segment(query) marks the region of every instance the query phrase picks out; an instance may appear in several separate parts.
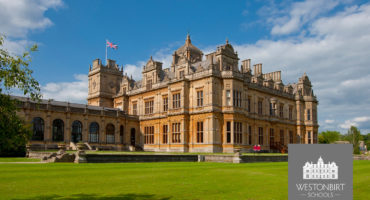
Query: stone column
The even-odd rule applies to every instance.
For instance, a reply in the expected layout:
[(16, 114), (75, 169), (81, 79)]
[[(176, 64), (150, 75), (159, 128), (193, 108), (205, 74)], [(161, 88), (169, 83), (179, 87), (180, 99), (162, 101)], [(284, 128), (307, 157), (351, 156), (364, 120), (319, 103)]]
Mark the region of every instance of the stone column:
[(114, 141), (115, 144), (119, 144), (120, 142), (120, 137), (119, 133), (120, 129), (120, 124), (117, 116), (115, 119), (115, 125), (114, 123), (115, 128), (114, 135), (115, 140)]
[(230, 121), (231, 125), (231, 144), (234, 144), (234, 120), (232, 120)]
[(105, 118), (103, 115), (101, 118), (101, 124), (98, 126), (100, 126), (99, 129), (99, 143), (101, 144), (105, 143), (105, 136), (104, 138), (105, 134), (105, 129), (106, 127), (105, 122)]
[(45, 119), (44, 136), (44, 140), (45, 142), (49, 142), (52, 141), (52, 124), (50, 115), (50, 111), (47, 111), (46, 115), (44, 119)]
[(84, 121), (81, 123), (83, 124), (82, 131), (82, 141), (84, 142), (88, 142), (88, 137), (89, 139), (88, 132), (89, 128), (88, 119), (88, 115), (85, 115), (84, 117)]
[(68, 143), (71, 141), (71, 129), (70, 114), (71, 113), (67, 112), (66, 115), (64, 127), (64, 140), (67, 144)]

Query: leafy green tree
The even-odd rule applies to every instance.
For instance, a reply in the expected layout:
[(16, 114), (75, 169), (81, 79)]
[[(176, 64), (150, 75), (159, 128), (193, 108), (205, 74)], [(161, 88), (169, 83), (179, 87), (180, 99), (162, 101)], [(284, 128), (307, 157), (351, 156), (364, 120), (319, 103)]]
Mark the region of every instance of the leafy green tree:
[(363, 135), (363, 139), (365, 144), (366, 144), (367, 148), (367, 150), (370, 150), (370, 133), (366, 134), (368, 135)]
[(359, 142), (362, 137), (360, 131), (355, 126), (351, 126), (347, 133), (344, 137), (344, 139), (348, 141), (352, 144), (353, 144), (353, 152), (354, 154), (358, 154), (360, 153), (359, 146)]
[(334, 143), (334, 142), (339, 140), (340, 138), (340, 133), (336, 131), (327, 131), (319, 133), (318, 140), (319, 138), (319, 143), (326, 144)]
[(32, 76), (32, 71), (29, 67), (31, 60), (30, 52), (33, 52), (37, 50), (37, 46), (35, 45), (21, 55), (13, 55), (3, 48), (4, 38), (1, 34), (0, 37), (0, 156), (11, 156), (25, 154), (25, 145), (30, 137), (31, 135), (31, 130), (29, 125), (28, 125), (16, 115), (17, 101), (10, 97), (10, 93), (12, 89), (17, 89), (23, 92), (24, 95), (29, 95), (34, 100), (39, 100), (41, 96), (39, 85), (37, 81)]

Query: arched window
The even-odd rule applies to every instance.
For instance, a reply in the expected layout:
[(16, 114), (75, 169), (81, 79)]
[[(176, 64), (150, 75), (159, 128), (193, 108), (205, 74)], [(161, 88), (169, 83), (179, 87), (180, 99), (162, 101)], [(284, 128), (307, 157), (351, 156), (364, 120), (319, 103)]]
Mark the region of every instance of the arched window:
[(43, 119), (39, 117), (34, 117), (32, 121), (33, 125), (33, 131), (32, 140), (39, 141), (43, 141), (44, 139), (44, 121)]
[(114, 135), (115, 129), (114, 125), (110, 123), (110, 125), (109, 123), (106, 127), (106, 143), (113, 144), (115, 143), (115, 139)]
[(122, 124), (120, 127), (120, 141), (122, 145), (124, 142), (124, 127)]
[(99, 124), (95, 122), (93, 122), (90, 124), (89, 131), (89, 142), (96, 143), (99, 141)]
[(53, 136), (53, 141), (64, 141), (64, 122), (60, 119), (55, 119), (53, 122), (52, 132)]
[(79, 121), (77, 120), (72, 123), (72, 142), (76, 143), (82, 141), (82, 123)]

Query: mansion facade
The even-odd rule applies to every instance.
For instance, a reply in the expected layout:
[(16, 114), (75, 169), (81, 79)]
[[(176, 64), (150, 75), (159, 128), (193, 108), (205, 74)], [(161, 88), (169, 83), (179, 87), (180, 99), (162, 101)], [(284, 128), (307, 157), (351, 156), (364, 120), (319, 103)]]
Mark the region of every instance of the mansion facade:
[(288, 143), (317, 143), (318, 124), (317, 119), (317, 99), (313, 92), (311, 82), (306, 74), (299, 78), (297, 83), (285, 85), (281, 79), (281, 71), (262, 73), (262, 64), (251, 65), (251, 59), (241, 61), (240, 68), (238, 55), (227, 41), (215, 51), (204, 56), (202, 51), (193, 45), (188, 34), (184, 45), (174, 52), (171, 67), (162, 70), (162, 63), (150, 58), (142, 70), (142, 80), (138, 81), (124, 74), (123, 69), (118, 66), (115, 61), (108, 59), (105, 65), (98, 59), (94, 60), (89, 72), (88, 105), (74, 104), (52, 101), (42, 101), (40, 106), (23, 98), (20, 112), (29, 120), (34, 122), (34, 140), (30, 143), (47, 146), (62, 141), (67, 143), (82, 141), (94, 146), (123, 150), (133, 146), (149, 151), (206, 152), (233, 152), (236, 147), (246, 151), (252, 149), (253, 145), (259, 144), (264, 151), (286, 151)]

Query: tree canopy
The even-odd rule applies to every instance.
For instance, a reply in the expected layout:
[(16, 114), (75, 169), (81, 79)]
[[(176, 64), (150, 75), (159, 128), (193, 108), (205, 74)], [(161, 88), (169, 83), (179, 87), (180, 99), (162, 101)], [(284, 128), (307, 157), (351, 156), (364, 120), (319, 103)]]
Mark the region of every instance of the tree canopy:
[(319, 143), (326, 144), (334, 143), (334, 142), (339, 140), (341, 135), (340, 134), (339, 132), (335, 131), (324, 131), (326, 132), (321, 132), (318, 137)]
[(13, 55), (3, 48), (4, 38), (1, 34), (0, 37), (0, 156), (8, 156), (21, 155), (25, 153), (25, 145), (32, 134), (29, 123), (28, 125), (20, 118), (16, 115), (17, 101), (10, 97), (10, 93), (12, 89), (17, 89), (24, 93), (22, 95), (28, 95), (34, 100), (39, 100), (41, 96), (39, 84), (32, 76), (33, 71), (29, 67), (31, 60), (30, 52), (33, 52), (37, 50), (37, 46), (35, 45), (21, 55)]

